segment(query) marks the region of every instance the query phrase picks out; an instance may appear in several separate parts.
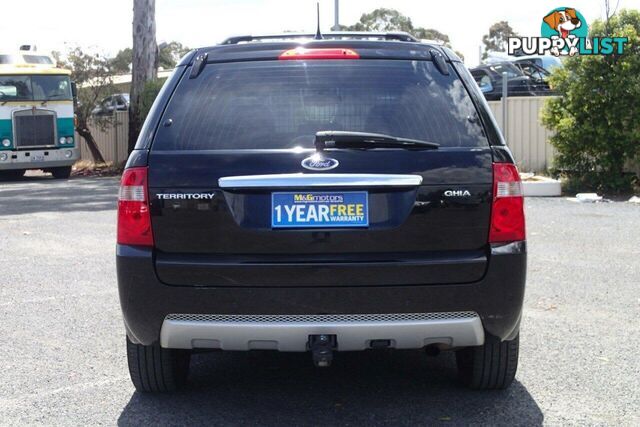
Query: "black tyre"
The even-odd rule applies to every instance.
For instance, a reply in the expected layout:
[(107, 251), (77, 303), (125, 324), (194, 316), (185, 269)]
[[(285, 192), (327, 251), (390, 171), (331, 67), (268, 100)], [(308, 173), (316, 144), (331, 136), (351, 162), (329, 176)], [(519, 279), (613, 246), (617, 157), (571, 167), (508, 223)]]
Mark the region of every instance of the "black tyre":
[(127, 336), (127, 354), (129, 370), (131, 379), (136, 389), (140, 392), (170, 392), (176, 390), (185, 383), (188, 375), (190, 359), (190, 352), (186, 350), (163, 349), (157, 342), (148, 346), (132, 343)]
[(5, 179), (13, 180), (18, 179), (24, 176), (25, 170), (19, 169), (12, 169), (14, 170), (10, 170), (0, 171), (0, 178)]
[(64, 167), (60, 167), (52, 168), (51, 171), (52, 174), (55, 179), (67, 179), (70, 177), (71, 171), (71, 166), (68, 166)]
[(460, 377), (463, 383), (473, 389), (483, 390), (508, 388), (514, 380), (518, 364), (519, 344), (519, 336), (512, 340), (500, 342), (497, 338), (487, 335), (483, 346), (465, 348), (456, 352), (456, 358)]

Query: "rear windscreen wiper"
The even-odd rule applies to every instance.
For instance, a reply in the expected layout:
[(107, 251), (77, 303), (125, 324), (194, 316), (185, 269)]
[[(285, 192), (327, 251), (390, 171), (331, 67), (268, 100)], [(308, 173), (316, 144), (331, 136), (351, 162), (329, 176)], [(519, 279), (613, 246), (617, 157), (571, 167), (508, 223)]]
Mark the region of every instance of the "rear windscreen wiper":
[(349, 148), (362, 149), (385, 148), (400, 148), (416, 150), (433, 149), (437, 149), (439, 144), (431, 142), (398, 137), (382, 134), (364, 132), (342, 131), (320, 131), (315, 134), (315, 143), (316, 150), (321, 151), (326, 148)]

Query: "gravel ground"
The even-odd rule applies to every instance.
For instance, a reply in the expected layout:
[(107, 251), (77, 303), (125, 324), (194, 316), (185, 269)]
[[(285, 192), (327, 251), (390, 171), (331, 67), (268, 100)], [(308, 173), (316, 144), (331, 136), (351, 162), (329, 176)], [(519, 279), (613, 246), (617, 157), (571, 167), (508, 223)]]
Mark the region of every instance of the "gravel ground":
[(640, 206), (627, 203), (580, 204), (562, 199), (527, 199), (530, 259), (526, 304), (521, 336), (521, 363), (515, 384), (505, 392), (471, 392), (456, 384), (454, 358), (448, 353), (431, 359), (418, 352), (376, 352), (339, 354), (332, 369), (313, 369), (309, 355), (268, 353), (200, 354), (193, 358), (191, 383), (185, 391), (167, 397), (136, 394), (128, 378), (122, 324), (116, 289), (114, 253), (116, 178), (92, 178), (55, 181), (47, 177), (31, 176), (16, 182), (0, 182), (0, 335), (4, 344), (0, 350), (0, 424), (30, 424), (67, 425), (107, 424), (132, 425), (151, 424), (350, 425), (481, 424), (535, 425), (539, 424), (640, 425), (640, 292)]

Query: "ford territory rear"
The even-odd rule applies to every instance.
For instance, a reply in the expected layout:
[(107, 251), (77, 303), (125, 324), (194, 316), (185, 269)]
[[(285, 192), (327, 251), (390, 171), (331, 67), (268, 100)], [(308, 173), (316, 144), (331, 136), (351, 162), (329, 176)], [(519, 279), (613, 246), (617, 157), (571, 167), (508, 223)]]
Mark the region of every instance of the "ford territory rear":
[(234, 38), (216, 46), (195, 50), (182, 59), (156, 100), (124, 172), (119, 196), (117, 259), (120, 299), (125, 322), (130, 373), (135, 387), (142, 391), (171, 391), (186, 382), (191, 351), (212, 350), (268, 350), (308, 352), (316, 366), (329, 366), (340, 351), (372, 351), (379, 348), (455, 351), (461, 380), (473, 389), (507, 388), (515, 376), (526, 267), (525, 229), (521, 183), (511, 155), (476, 84), (457, 56), (445, 47), (421, 43), (406, 34), (333, 33), (318, 41), (295, 36)]

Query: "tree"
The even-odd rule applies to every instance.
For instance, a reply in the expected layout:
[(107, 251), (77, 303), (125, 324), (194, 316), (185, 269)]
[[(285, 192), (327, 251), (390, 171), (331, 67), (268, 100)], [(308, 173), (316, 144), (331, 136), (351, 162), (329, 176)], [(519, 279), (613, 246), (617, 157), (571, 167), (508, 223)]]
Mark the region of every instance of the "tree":
[(142, 123), (140, 116), (140, 96), (147, 82), (157, 79), (158, 57), (158, 47), (156, 41), (155, 0), (134, 0), (133, 17), (132, 82), (131, 86), (129, 116), (129, 152), (133, 151)]
[(341, 30), (354, 31), (369, 31), (384, 32), (403, 31), (411, 34), (420, 39), (425, 39), (434, 40), (442, 43), (449, 47), (449, 38), (446, 34), (434, 29), (427, 29), (420, 27), (414, 27), (410, 18), (404, 15), (395, 9), (380, 8), (362, 15), (359, 22), (350, 26), (341, 26)]
[(51, 55), (55, 62), (55, 66), (58, 68), (64, 68), (68, 66), (63, 56), (62, 52), (55, 50), (51, 51)]
[(158, 61), (160, 66), (164, 69), (173, 69), (181, 58), (192, 49), (187, 47), (176, 41), (172, 41), (168, 43), (161, 43), (159, 47), (159, 57)]
[(100, 55), (86, 52), (78, 47), (70, 50), (64, 59), (58, 52), (56, 60), (61, 66), (72, 70), (71, 78), (76, 84), (78, 88), (78, 101), (75, 112), (77, 118), (75, 130), (86, 142), (95, 163), (104, 163), (104, 158), (91, 132), (88, 121), (103, 127), (108, 123), (109, 118), (92, 118), (91, 114), (93, 109), (99, 101), (115, 92), (112, 79), (113, 72), (111, 68), (111, 63), (109, 59)]
[[(191, 49), (176, 41), (172, 41), (168, 43), (161, 43), (158, 47), (158, 66), (164, 69), (171, 69), (175, 67), (178, 61)], [(131, 72), (133, 56), (133, 52), (131, 48), (124, 48), (126, 49), (121, 49), (111, 61), (112, 69), (118, 74), (128, 74)]]
[(126, 48), (119, 51), (114, 58), (111, 59), (111, 66), (115, 73), (120, 74), (129, 74), (131, 71), (131, 67), (133, 56), (133, 52), (131, 48)]
[(361, 16), (360, 21), (353, 25), (348, 27), (347, 30), (352, 31), (376, 31), (380, 32), (399, 31), (408, 31), (413, 30), (413, 26), (410, 19), (395, 9), (380, 8), (368, 13), (366, 13)]
[(489, 52), (506, 52), (509, 37), (517, 37), (518, 35), (510, 26), (507, 21), (500, 21), (493, 24), (489, 29), (489, 33), (483, 36), (484, 51), (482, 57), (483, 59), (487, 58)]
[(420, 39), (424, 39), (437, 41), (442, 43), (448, 45), (450, 41), (449, 36), (435, 29), (425, 29), (420, 27), (418, 28), (414, 28), (412, 32), (413, 35)]
[(556, 133), (549, 140), (557, 150), (554, 167), (564, 172), (578, 185), (598, 190), (629, 191), (633, 183), (634, 175), (625, 173), (625, 162), (640, 156), (640, 12), (635, 10), (623, 10), (617, 15), (596, 21), (589, 28), (591, 37), (628, 37), (629, 41), (623, 54), (601, 55), (578, 55), (565, 59), (564, 67), (554, 69), (549, 82), (561, 96), (547, 100), (543, 113), (543, 123)]
[(157, 79), (159, 80), (150, 81), (146, 83), (144, 88), (140, 96), (140, 116), (141, 122), (145, 120), (154, 102), (166, 80), (167, 79)]

